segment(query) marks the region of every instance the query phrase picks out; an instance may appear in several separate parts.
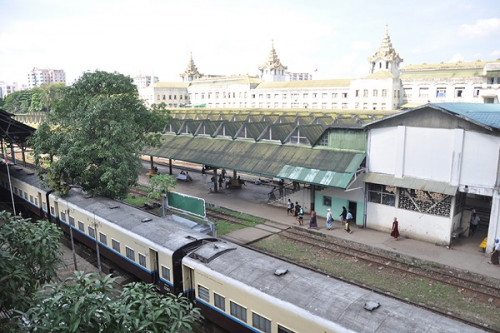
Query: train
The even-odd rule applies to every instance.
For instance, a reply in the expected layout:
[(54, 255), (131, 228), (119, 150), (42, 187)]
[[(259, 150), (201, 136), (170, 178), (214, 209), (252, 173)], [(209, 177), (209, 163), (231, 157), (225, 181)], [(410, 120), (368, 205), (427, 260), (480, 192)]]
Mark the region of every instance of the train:
[[(14, 196), (16, 204), (24, 206), (37, 215), (47, 217), (68, 233), (72, 231), (75, 239), (91, 248), (95, 248), (97, 242), (101, 254), (122, 269), (129, 272), (143, 281), (157, 285), (159, 290), (166, 293), (182, 293), (199, 307), (203, 316), (230, 332), (298, 333), (375, 332), (484, 332), (477, 328), (380, 294), (333, 278), (222, 239), (210, 236), (204, 226), (175, 215), (159, 217), (121, 202), (105, 198), (88, 196), (79, 188), (72, 188), (67, 196), (61, 197), (42, 184), (34, 170), (20, 166), (1, 162), (0, 169), (0, 184), (4, 198)], [(7, 168), (10, 172), (10, 182), (8, 177)]]

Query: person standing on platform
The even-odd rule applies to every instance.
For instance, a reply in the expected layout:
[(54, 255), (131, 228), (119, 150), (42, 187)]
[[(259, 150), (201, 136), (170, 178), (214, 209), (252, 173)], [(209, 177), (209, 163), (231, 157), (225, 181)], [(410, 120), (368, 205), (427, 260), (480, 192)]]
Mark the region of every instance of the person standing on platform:
[(342, 208), (342, 212), (339, 216), (341, 217), (341, 221), (344, 225), (346, 221), (347, 212), (347, 209), (343, 206)]
[(396, 217), (394, 217), (392, 228), (391, 234), (390, 234), (396, 241), (400, 235), (399, 232), (398, 225), (398, 221)]
[(218, 181), (219, 185), (219, 189), (222, 189), (223, 181), (224, 183), (224, 178), (222, 174), (220, 174), (219, 177)]
[(495, 243), (493, 252), (491, 253), (490, 262), (488, 263), (492, 264), (497, 265), (499, 264), (499, 259), (500, 243), (500, 239), (496, 238), (498, 239), (495, 239)]
[(303, 224), (304, 211), (302, 207), (300, 205), (298, 216), (299, 225), (302, 226)]
[(475, 232), (479, 223), (480, 219), (480, 218), (477, 214), (475, 210), (476, 209), (473, 209), (470, 221), (470, 233), (472, 236)]
[(333, 218), (330, 208), (327, 209), (326, 222), (326, 226), (327, 230), (332, 230)]
[(295, 207), (294, 215), (296, 219), (297, 221), (298, 219), (299, 211), (301, 207), (300, 206), (296, 200)]
[[(345, 231), (349, 233), (353, 233), (352, 232), (350, 229), (350, 224), (352, 220), (353, 222), (353, 216), (351, 212), (352, 211), (348, 211), (346, 216), (345, 219)], [(344, 209), (346, 208), (344, 207), (343, 207)]]
[(287, 206), (287, 216), (290, 216), (288, 215), (293, 214), (293, 210), (294, 206), (293, 201), (292, 203), (290, 199), (288, 199)]
[(309, 228), (313, 228), (318, 229), (317, 220), (316, 212), (313, 210), (310, 215), (310, 223)]

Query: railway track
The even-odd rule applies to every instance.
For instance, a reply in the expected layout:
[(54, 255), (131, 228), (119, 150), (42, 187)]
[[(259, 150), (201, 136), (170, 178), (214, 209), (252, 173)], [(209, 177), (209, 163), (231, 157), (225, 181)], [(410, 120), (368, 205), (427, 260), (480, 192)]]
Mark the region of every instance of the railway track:
[(452, 286), (474, 294), (478, 294), (488, 299), (493, 298), (493, 302), (496, 306), (500, 306), (500, 289), (498, 285), (494, 285), (491, 281), (480, 281), (477, 276), (469, 278), (449, 273), (449, 270), (436, 269), (430, 266), (423, 266), (405, 262), (401, 259), (396, 259), (389, 256), (380, 254), (350, 246), (346, 243), (341, 245), (335, 240), (331, 238), (321, 237), (316, 237), (295, 229), (290, 229), (280, 233), (280, 236), (301, 243), (326, 250), (335, 254), (357, 259), (369, 264), (381, 265), (388, 268), (391, 268), (405, 274), (410, 274), (417, 277)]

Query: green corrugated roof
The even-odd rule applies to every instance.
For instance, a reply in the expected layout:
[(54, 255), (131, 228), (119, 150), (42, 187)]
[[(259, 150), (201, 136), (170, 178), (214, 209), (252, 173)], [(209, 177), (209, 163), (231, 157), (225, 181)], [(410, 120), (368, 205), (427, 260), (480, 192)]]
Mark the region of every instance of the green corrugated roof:
[(184, 128), (181, 129), (183, 133), (186, 133), (185, 129), (184, 129), (187, 125), (188, 131), (188, 133), (193, 134), (195, 134), (198, 129), (198, 128), (202, 122), (202, 120), (200, 120), (186, 119), (184, 122)]
[(222, 135), (224, 129), (225, 136), (229, 136), (233, 138), (234, 139), (240, 129), (245, 123), (244, 121), (231, 122), (229, 121), (224, 121), (224, 122), (218, 133), (215, 134), (218, 135)]
[(269, 124), (265, 122), (253, 122), (251, 123), (246, 123), (245, 126), (246, 129), (248, 134), (247, 137), (249, 136), (256, 140), (266, 128)]
[(262, 134), (259, 138), (259, 140), (264, 139), (269, 140), (270, 138), (270, 131), (272, 136), (272, 140), (278, 140), (282, 143), (285, 143), (285, 141), (289, 136), (293, 130), (296, 126), (295, 123), (276, 123), (271, 125), (270, 125), (266, 132), (262, 133)]
[[(207, 165), (271, 177), (276, 177), (290, 168), (297, 167), (311, 169), (313, 173), (318, 174), (317, 170), (325, 173), (329, 172), (330, 181), (326, 183), (320, 182), (318, 177), (303, 176), (304, 180), (312, 178), (308, 183), (345, 188), (365, 158), (365, 153), (346, 152), (324, 149), (318, 149), (261, 142), (256, 143), (251, 141), (223, 139), (213, 139), (205, 137), (177, 136), (168, 134), (162, 136), (162, 146), (145, 148), (142, 153), (148, 155)], [(283, 178), (302, 181), (302, 179), (294, 179), (291, 172), (287, 177)]]
[(312, 147), (312, 145), (313, 145), (321, 138), (325, 131), (326, 126), (319, 124), (311, 124), (309, 125), (302, 125), (298, 127), (302, 135), (306, 137), (309, 141)]

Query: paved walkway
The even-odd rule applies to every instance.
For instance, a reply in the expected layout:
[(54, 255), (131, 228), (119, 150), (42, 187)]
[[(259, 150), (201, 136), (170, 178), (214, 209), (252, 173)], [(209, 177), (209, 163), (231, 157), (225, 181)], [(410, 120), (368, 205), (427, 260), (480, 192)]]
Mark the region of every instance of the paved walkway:
[[(359, 228), (355, 226), (351, 227), (352, 233), (348, 234), (344, 231), (340, 222), (335, 221), (333, 230), (329, 231), (325, 229), (325, 218), (318, 218), (319, 232), (335, 237), (346, 239), (386, 250), (421, 259), (455, 267), (491, 277), (500, 278), (500, 267), (488, 263), (489, 257), (480, 251), (479, 244), (486, 234), (482, 235), (478, 232), (474, 237), (460, 238), (450, 249), (425, 242), (402, 237), (396, 241), (386, 233), (369, 229)], [(274, 225), (267, 223), (259, 228), (245, 229), (227, 235), (227, 237), (243, 243), (259, 238), (283, 228), (283, 225), (290, 226), (299, 226), (294, 217), (287, 216), (285, 207), (278, 207), (268, 204), (268, 194), (272, 187), (254, 184), (249, 182), (240, 189), (231, 190), (226, 188), (217, 193), (210, 192), (207, 184), (212, 176), (211, 172), (204, 176), (199, 172), (190, 171), (189, 172), (194, 181), (190, 182), (178, 181), (174, 191), (205, 199), (207, 203), (260, 217), (276, 222)], [(139, 178), (139, 184), (147, 185), (150, 177), (144, 176), (149, 169), (149, 163), (144, 162), (144, 167)], [(161, 173), (168, 173), (168, 167), (154, 163)], [(304, 218), (304, 224), (306, 229), (309, 221), (307, 214)], [(174, 167), (173, 172), (175, 176), (180, 170)], [(243, 180), (247, 175), (242, 175)]]

